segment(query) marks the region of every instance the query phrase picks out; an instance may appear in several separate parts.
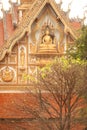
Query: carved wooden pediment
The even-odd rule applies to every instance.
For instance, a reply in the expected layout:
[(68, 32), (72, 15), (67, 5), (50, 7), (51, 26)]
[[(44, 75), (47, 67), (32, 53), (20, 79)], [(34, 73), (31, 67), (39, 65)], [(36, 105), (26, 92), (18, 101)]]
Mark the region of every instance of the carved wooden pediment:
[(77, 38), (77, 33), (73, 29), (70, 24), (64, 13), (55, 2), (54, 0), (36, 0), (32, 5), (26, 12), (24, 17), (20, 24), (19, 23), (18, 27), (13, 34), (4, 45), (1, 49), (0, 52), (0, 87), (10, 87), (7, 89), (15, 89), (18, 87), (19, 91), (22, 88), (27, 87), (31, 87), (32, 85), (32, 79), (35, 81), (38, 75), (38, 67), (42, 67), (44, 66), (51, 61), (56, 57), (60, 57), (65, 54), (68, 44)]
[(4, 57), (6, 53), (10, 53), (11, 52), (13, 47), (16, 43), (17, 42), (24, 36), (26, 32), (29, 32), (30, 34), (31, 30), (31, 26), (34, 21), (38, 16), (43, 8), (44, 8), (46, 4), (49, 4), (52, 8), (58, 17), (58, 19), (60, 19), (64, 25), (68, 32), (70, 32), (71, 35), (76, 39), (78, 35), (75, 30), (74, 31), (71, 25), (70, 26), (69, 18), (68, 20), (64, 13), (59, 7), (56, 3), (55, 0), (36, 0), (29, 9), (29, 11), (28, 9), (23, 19), (19, 25), (18, 26), (18, 27), (13, 34), (4, 45), (0, 50), (0, 59), (1, 61)]

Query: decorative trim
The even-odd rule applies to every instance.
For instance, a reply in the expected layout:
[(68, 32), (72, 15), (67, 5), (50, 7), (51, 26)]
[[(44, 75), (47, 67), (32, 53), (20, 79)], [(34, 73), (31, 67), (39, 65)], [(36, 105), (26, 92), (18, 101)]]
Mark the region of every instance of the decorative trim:
[(36, 18), (39, 14), (40, 12), (44, 7), (47, 3), (51, 5), (55, 12), (61, 20), (64, 25), (65, 26), (67, 27), (67, 31), (71, 33), (76, 40), (78, 36), (78, 35), (75, 30), (74, 30), (70, 24), (69, 19), (67, 19), (67, 18), (64, 13), (64, 12), (60, 10), (60, 9), (56, 3), (55, 0), (36, 0), (32, 5), (30, 9), (26, 11), (26, 14), (18, 27), (13, 34), (3, 46), (0, 50), (0, 61), (4, 58), (6, 53), (11, 53), (12, 49), (18, 40), (20, 40), (24, 35), (27, 31), (30, 31), (32, 23), (33, 23)]

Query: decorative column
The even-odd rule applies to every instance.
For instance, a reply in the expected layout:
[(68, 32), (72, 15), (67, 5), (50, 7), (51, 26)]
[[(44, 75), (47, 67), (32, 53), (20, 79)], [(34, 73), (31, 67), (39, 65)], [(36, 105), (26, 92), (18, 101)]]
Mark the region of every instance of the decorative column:
[(3, 20), (3, 15), (2, 6), (3, 8), (2, 3), (0, 3), (0, 45), (1, 47), (4, 43), (4, 33)]
[(64, 52), (65, 54), (67, 50), (68, 38), (68, 29), (66, 25), (64, 29), (65, 37), (65, 43), (64, 48)]
[(21, 20), (23, 15), (22, 10), (19, 10), (19, 23)]
[(17, 26), (18, 22), (18, 3), (16, 2), (17, 3), (10, 2), (11, 4), (12, 12), (11, 10), (12, 14), (12, 24), (15, 26)]
[(67, 35), (65, 33), (65, 40), (64, 49), (64, 53), (66, 53), (67, 47)]
[(21, 3), (20, 0), (17, 0), (18, 5), (22, 4)]

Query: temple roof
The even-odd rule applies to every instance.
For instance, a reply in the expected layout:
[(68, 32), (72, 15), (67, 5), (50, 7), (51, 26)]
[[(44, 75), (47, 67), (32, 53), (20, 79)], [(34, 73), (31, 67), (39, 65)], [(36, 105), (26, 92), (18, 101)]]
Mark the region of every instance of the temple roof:
[[(65, 31), (70, 33), (74, 38), (75, 39), (77, 39), (78, 35), (77, 31), (75, 31), (81, 27), (81, 23), (77, 22), (70, 22), (69, 18), (66, 16), (64, 12), (60, 9), (60, 5), (56, 4), (55, 0), (37, 0), (33, 1), (35, 0), (29, 1), (29, 2), (30, 3), (26, 4), (28, 1), (28, 0), (25, 1), (26, 0), (22, 1), (23, 5), (22, 3), (17, 9), (16, 7), (15, 5), (14, 12), (15, 10), (16, 14), (15, 12), (14, 15), (12, 15), (8, 13), (6, 13), (6, 18), (7, 22), (5, 21), (1, 22), (1, 19), (0, 22), (0, 29), (1, 27), (0, 36), (1, 41), (0, 44), (1, 47), (0, 52), (0, 59), (1, 61), (4, 57), (6, 53), (10, 53), (13, 47), (17, 41), (21, 39), (24, 35), (25, 33), (30, 31), (31, 27), (32, 24), (39, 14), (46, 4), (50, 4), (50, 5), (53, 9), (57, 15), (60, 20), (61, 20), (65, 27)], [(24, 9), (25, 11), (24, 17), (23, 17), (21, 21), (17, 23), (16, 30), (14, 24), (15, 23), (16, 23), (18, 15), (17, 17), (17, 14), (17, 10), (18, 8), (19, 10), (19, 11)], [(3, 32), (3, 28), (7, 29), (6, 32), (7, 30), (7, 35), (5, 37), (7, 37), (6, 41), (4, 38), (5, 32), (5, 29)], [(15, 16), (15, 18), (12, 17)], [(25, 3), (24, 2), (24, 1), (26, 2)], [(6, 22), (6, 24), (4, 23)], [(12, 23), (13, 21), (13, 25)]]
[(73, 20), (73, 21), (70, 22), (71, 26), (75, 29), (73, 30), (77, 30), (81, 29), (82, 25), (81, 22)]

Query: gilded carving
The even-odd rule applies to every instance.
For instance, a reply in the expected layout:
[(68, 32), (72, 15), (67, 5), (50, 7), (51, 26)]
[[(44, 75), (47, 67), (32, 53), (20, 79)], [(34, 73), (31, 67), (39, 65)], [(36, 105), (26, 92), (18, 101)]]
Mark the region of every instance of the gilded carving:
[(37, 52), (42, 53), (57, 53), (58, 51), (57, 47), (57, 43), (56, 39), (54, 26), (52, 25), (51, 20), (49, 23), (48, 20), (46, 24), (45, 22), (43, 26), (42, 25), (41, 34), (39, 36), (39, 41), (37, 47)]
[[(54, 1), (52, 0), (37, 0), (34, 2), (38, 5), (36, 7), (34, 3), (34, 5), (31, 9), (31, 6), (30, 8), (25, 15), (26, 15), (23, 19), (23, 20), (20, 24), (16, 30), (13, 34), (3, 47), (1, 52), (0, 53), (0, 60), (4, 57), (6, 53), (7, 53), (5, 61), (4, 62), (4, 58), (1, 64), (0, 65), (0, 85), (4, 85), (2, 86), (9, 84), (10, 87), (13, 83), (13, 86), (22, 86), (22, 87), (30, 85), (27, 83), (31, 83), (33, 81), (29, 78), (37, 78), (38, 72), (37, 66), (42, 67), (47, 63), (48, 63), (56, 56), (61, 56), (61, 53), (59, 52), (64, 52), (64, 34), (65, 36), (64, 27), (65, 25), (69, 25), (65, 22), (68, 20), (60, 16), (64, 16), (59, 11), (54, 3)], [(67, 30), (71, 32), (73, 30), (70, 28)], [(11, 49), (15, 46), (14, 50)], [(56, 18), (59, 17), (59, 20)], [(10, 53), (10, 55), (7, 54)], [(46, 3), (48, 2), (49, 4)]]
[(37, 75), (37, 67), (35, 66), (30, 66), (29, 69), (28, 78), (29, 76), (28, 81), (29, 79), (29, 83), (33, 83), (31, 82), (36, 79)]
[(8, 57), (8, 60), (9, 64), (16, 64), (17, 63), (17, 59), (16, 55), (12, 54)]
[(40, 27), (39, 24), (35, 23), (35, 25), (32, 29), (31, 34), (31, 38), (33, 43), (36, 43), (36, 39), (35, 35), (37, 31), (38, 31)]
[(12, 81), (14, 77), (14, 73), (13, 70), (12, 70), (7, 66), (8, 67), (4, 67), (6, 68), (1, 71), (2, 74), (1, 79), (5, 82), (11, 82)]
[(36, 63), (36, 57), (32, 56), (30, 56), (29, 59), (29, 63)]
[(50, 1), (46, 0), (41, 0), (43, 1), (39, 0), (36, 0), (35, 2), (28, 11), (29, 12), (26, 12), (25, 16), (22, 21), (18, 26), (18, 27), (13, 34), (12, 37), (9, 38), (0, 51), (0, 60), (2, 60), (7, 52), (11, 52), (13, 47), (17, 41), (21, 39), (23, 37), (27, 30), (27, 28), (31, 28), (30, 27), (34, 21), (36, 17), (40, 14), (41, 10), (44, 8), (47, 3), (47, 2), (52, 6), (55, 11), (55, 12), (59, 17), (64, 24), (65, 25), (69, 26), (69, 30), (71, 34), (72, 34), (75, 39), (76, 39), (78, 35), (76, 31), (74, 30), (73, 29), (68, 19), (64, 15), (58, 7), (56, 3), (54, 2), (56, 1), (48, 0)]
[(47, 26), (45, 34), (42, 39), (42, 44), (44, 44), (48, 46), (48, 45), (53, 43), (53, 40), (49, 32), (49, 28)]
[(24, 67), (25, 63), (25, 51), (23, 47), (21, 47), (20, 50), (20, 66), (23, 67)]

